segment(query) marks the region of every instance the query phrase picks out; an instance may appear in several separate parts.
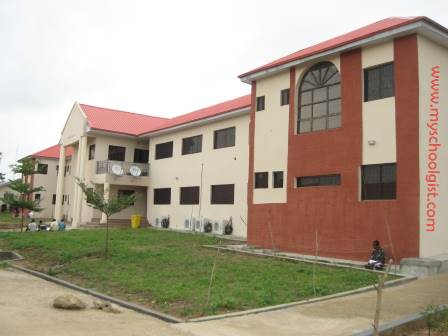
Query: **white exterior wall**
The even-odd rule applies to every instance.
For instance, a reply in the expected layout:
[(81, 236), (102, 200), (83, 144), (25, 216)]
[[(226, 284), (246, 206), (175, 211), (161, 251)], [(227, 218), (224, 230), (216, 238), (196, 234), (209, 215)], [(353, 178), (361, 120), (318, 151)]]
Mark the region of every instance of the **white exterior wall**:
[[(48, 165), (47, 174), (34, 174), (34, 187), (42, 186), (45, 190), (37, 193), (41, 195), (41, 200), (40, 205), (44, 210), (40, 212), (35, 214), (35, 218), (53, 218), (55, 205), (52, 204), (53, 196), (56, 194), (57, 176), (56, 168), (58, 164), (58, 159), (42, 158), (37, 159), (38, 163)], [(35, 194), (32, 196), (35, 197)]]
[[(248, 114), (182, 130), (150, 137), (150, 186), (148, 190), (148, 221), (155, 226), (155, 219), (170, 215), (170, 228), (174, 229), (183, 230), (185, 219), (196, 218), (204, 218), (220, 222), (231, 217), (233, 221), (234, 235), (245, 237), (247, 233), (247, 192), (249, 124), (249, 114)], [(217, 205), (211, 204), (211, 185), (230, 184), (235, 184), (234, 204), (230, 205), (223, 204)], [(213, 150), (214, 130), (236, 126), (236, 133), (235, 146)], [(202, 189), (200, 193), (201, 212), (199, 215), (199, 205), (180, 205), (180, 187), (193, 186), (201, 186), (201, 169), (202, 171)], [(182, 138), (203, 134), (202, 152), (188, 155), (181, 155)], [(173, 141), (173, 157), (159, 160), (154, 160), (155, 144)], [(171, 205), (154, 205), (153, 196), (154, 188), (171, 188)]]
[[(419, 76), (419, 105), (420, 125), (419, 129), (420, 195), (420, 257), (428, 257), (443, 253), (448, 253), (448, 158), (447, 152), (448, 140), (448, 49), (440, 46), (422, 36), (418, 36)], [(438, 83), (432, 75), (432, 68), (439, 65), (439, 80), (438, 84), (439, 100), (431, 101), (432, 85), (435, 90)], [(441, 144), (436, 151), (430, 151), (429, 142)], [(427, 123), (431, 123), (432, 129), (428, 127)], [(431, 107), (436, 109), (431, 111)], [(435, 187), (436, 189), (428, 190)]]
[[(257, 81), (256, 90), (256, 97), (265, 96), (265, 110), (255, 112), (254, 153), (254, 172), (268, 172), (268, 188), (256, 189), (253, 190), (253, 204), (268, 203), (285, 203), (287, 196), (286, 188), (287, 174), (288, 140), (289, 118), (289, 104), (281, 106), (281, 90), (290, 88), (290, 79), (289, 70), (276, 75)], [(283, 171), (283, 188), (273, 188), (273, 171)]]
[[(370, 164), (391, 163), (396, 162), (396, 138), (395, 105), (395, 97), (387, 97), (389, 98), (380, 99), (367, 102), (363, 102), (362, 119), (362, 125), (363, 129), (362, 136), (362, 160), (363, 164)], [(393, 41), (368, 47), (362, 49), (362, 68), (364, 69), (394, 61), (394, 52)], [(369, 145), (369, 141), (374, 141), (375, 145)]]

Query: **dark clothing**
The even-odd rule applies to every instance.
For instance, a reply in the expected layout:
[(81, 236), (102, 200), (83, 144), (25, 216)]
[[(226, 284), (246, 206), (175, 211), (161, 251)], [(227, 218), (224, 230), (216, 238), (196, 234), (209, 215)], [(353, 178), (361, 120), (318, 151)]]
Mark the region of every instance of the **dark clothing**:
[(380, 247), (376, 248), (375, 247), (372, 251), (370, 259), (373, 260), (380, 262), (383, 264), (385, 264), (385, 255), (384, 250)]

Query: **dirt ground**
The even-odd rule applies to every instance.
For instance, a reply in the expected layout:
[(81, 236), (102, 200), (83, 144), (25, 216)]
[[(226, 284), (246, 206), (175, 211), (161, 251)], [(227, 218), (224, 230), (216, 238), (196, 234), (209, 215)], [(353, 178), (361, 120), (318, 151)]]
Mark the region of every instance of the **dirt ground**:
[[(97, 299), (18, 271), (9, 270), (0, 270), (0, 336), (84, 336), (88, 335), (103, 336), (142, 336), (157, 335), (176, 336), (187, 335), (183, 331), (174, 329), (172, 325), (152, 317), (119, 307), (121, 314), (116, 314), (90, 309), (93, 301)], [(55, 309), (51, 307), (54, 298), (64, 294), (74, 294), (88, 304), (89, 308), (82, 311), (68, 311)]]

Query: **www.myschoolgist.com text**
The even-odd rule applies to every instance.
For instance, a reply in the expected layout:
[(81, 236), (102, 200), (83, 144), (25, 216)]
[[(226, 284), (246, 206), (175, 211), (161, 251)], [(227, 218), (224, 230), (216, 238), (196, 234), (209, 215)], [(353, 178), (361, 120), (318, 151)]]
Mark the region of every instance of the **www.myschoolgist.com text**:
[(432, 66), (432, 70), (430, 82), (430, 92), (426, 126), (427, 128), (426, 164), (426, 174), (425, 178), (426, 186), (426, 232), (435, 232), (437, 225), (438, 198), (439, 196), (439, 184), (440, 168), (438, 159), (441, 155), (441, 150), (442, 144), (440, 140), (439, 114), (441, 111), (439, 104), (440, 104), (440, 66)]

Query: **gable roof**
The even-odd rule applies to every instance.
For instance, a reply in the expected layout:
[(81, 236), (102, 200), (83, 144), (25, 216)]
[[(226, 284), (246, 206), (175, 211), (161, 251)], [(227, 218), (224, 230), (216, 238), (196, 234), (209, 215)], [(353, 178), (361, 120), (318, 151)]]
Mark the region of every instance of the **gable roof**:
[(424, 21), (445, 31), (445, 28), (427, 17), (421, 16), (415, 17), (390, 17), (349, 32), (309, 47), (298, 51), (286, 56), (273, 61), (264, 65), (242, 74), (237, 77), (242, 78), (254, 74), (258, 72), (295, 61), (348, 44), (354, 42), (367, 38), (380, 33), (413, 23), (420, 21)]
[[(38, 158), (46, 158), (59, 159), (60, 153), (60, 146), (59, 144), (47, 148), (37, 152), (27, 157)], [(67, 147), (66, 150), (66, 157), (71, 157), (73, 154), (73, 150), (71, 147)]]
[(228, 113), (240, 110), (249, 107), (251, 104), (251, 95), (246, 95), (241, 97), (240, 97), (217, 104), (204, 108), (170, 119), (167, 119), (165, 122), (158, 126), (141, 133), (140, 135), (168, 129), (174, 127), (184, 125), (193, 122), (219, 116)]
[(87, 117), (87, 121), (91, 129), (117, 133), (128, 135), (137, 136), (137, 135), (160, 125), (168, 119), (164, 118), (129, 112), (83, 104), (79, 104), (79, 105)]

